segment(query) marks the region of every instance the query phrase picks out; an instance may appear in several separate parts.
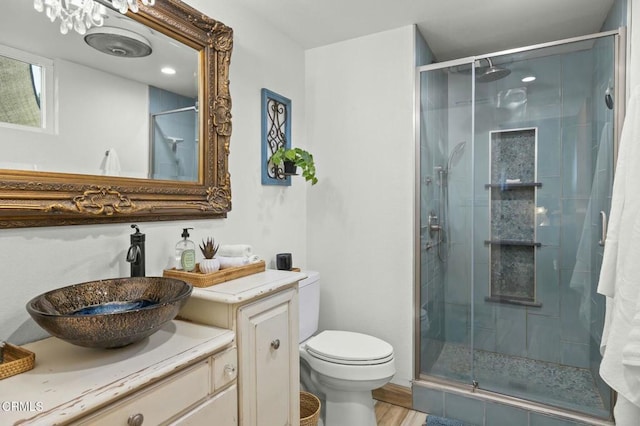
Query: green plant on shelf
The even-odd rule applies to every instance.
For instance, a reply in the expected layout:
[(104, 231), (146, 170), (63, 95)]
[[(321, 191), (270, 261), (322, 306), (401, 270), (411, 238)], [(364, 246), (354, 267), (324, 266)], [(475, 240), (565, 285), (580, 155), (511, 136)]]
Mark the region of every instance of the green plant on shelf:
[(283, 164), (286, 162), (290, 162), (297, 167), (300, 167), (302, 171), (302, 175), (306, 181), (310, 181), (313, 186), (318, 182), (316, 175), (316, 169), (313, 157), (313, 155), (307, 151), (300, 148), (295, 148), (285, 149), (281, 146), (273, 155), (270, 161), (274, 164)]

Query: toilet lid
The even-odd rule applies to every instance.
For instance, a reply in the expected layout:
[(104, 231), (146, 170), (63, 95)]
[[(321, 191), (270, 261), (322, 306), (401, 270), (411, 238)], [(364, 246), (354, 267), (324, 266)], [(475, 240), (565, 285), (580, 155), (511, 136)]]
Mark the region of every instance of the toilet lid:
[(308, 340), (306, 347), (308, 353), (316, 358), (335, 363), (351, 365), (368, 365), (385, 363), (393, 359), (393, 347), (388, 343), (375, 337), (360, 333), (344, 331), (328, 330), (330, 331), (324, 331)]

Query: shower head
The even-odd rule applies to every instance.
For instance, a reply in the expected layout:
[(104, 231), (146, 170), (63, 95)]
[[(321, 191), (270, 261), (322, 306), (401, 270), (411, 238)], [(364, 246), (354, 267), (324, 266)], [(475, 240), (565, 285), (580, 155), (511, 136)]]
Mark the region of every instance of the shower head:
[(485, 58), (489, 65), (487, 68), (483, 69), (483, 71), (476, 74), (476, 81), (484, 83), (487, 82), (492, 82), (503, 78), (509, 75), (512, 72), (508, 69), (494, 66), (490, 58)]
[(453, 167), (458, 163), (462, 156), (462, 154), (466, 145), (466, 141), (462, 141), (455, 146), (450, 155), (449, 158), (447, 167), (447, 171), (450, 171), (452, 167)]

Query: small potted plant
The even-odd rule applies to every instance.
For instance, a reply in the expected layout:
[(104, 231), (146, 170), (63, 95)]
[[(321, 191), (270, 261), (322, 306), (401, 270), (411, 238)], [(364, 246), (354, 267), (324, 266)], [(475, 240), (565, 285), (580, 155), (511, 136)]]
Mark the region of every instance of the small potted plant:
[(199, 264), (200, 272), (205, 273), (209, 273), (217, 271), (220, 269), (220, 265), (219, 260), (214, 257), (219, 249), (219, 245), (216, 245), (213, 238), (207, 238), (207, 241), (203, 240), (200, 248), (204, 257)]
[(316, 170), (313, 155), (307, 151), (300, 148), (296, 148), (284, 149), (284, 147), (280, 147), (273, 155), (271, 158), (272, 164), (278, 164), (282, 163), (283, 165), (285, 175), (296, 175), (296, 167), (300, 167), (302, 170), (302, 175), (306, 181), (310, 181), (312, 185), (316, 184), (318, 180), (316, 177)]

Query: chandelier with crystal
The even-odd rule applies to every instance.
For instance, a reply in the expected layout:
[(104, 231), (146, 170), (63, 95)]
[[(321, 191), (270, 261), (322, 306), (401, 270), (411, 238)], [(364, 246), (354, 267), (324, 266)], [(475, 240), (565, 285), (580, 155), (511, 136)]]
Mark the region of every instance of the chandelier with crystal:
[[(95, 0), (34, 0), (34, 8), (39, 12), (44, 12), (51, 22), (55, 22), (58, 18), (60, 21), (60, 32), (65, 35), (72, 29), (83, 36), (89, 28), (103, 26), (106, 14), (106, 10), (104, 5)], [(121, 13), (125, 15), (129, 9), (136, 14), (139, 10), (137, 0), (110, 0), (111, 5)], [(156, 0), (141, 0), (142, 4), (146, 6), (153, 6)]]

